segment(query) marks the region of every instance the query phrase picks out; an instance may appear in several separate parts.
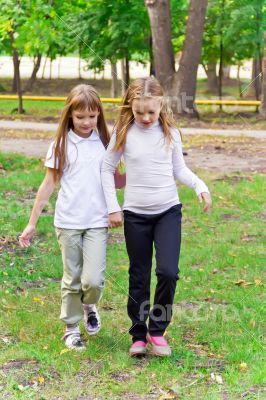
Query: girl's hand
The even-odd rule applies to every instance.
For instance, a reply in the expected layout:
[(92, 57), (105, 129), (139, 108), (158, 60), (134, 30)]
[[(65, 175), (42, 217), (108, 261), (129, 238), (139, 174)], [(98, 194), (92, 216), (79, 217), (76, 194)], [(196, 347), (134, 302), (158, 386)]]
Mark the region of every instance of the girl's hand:
[(109, 221), (109, 226), (110, 228), (114, 228), (117, 227), (122, 226), (123, 222), (123, 217), (122, 212), (116, 212), (109, 214), (108, 223)]
[(19, 237), (19, 243), (21, 247), (26, 248), (30, 246), (30, 240), (33, 236), (35, 232), (35, 226), (31, 224), (28, 224), (22, 233)]
[(205, 204), (203, 210), (205, 212), (209, 212), (211, 208), (212, 202), (211, 196), (210, 193), (206, 192), (203, 192), (198, 195), (198, 197), (200, 202), (204, 201)]

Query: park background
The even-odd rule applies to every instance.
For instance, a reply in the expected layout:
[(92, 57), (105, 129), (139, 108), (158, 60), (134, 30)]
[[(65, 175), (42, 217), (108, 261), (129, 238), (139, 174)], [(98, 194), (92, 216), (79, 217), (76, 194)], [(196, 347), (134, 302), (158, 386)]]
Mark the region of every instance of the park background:
[[(0, 399), (95, 399), (155, 400), (178, 399), (262, 399), (266, 397), (265, 344), (265, 241), (266, 71), (265, 36), (266, 6), (264, 0), (109, 0), (48, 0), (0, 0), (0, 171), (1, 177), (0, 292)], [(97, 337), (88, 339), (82, 329), (83, 337), (87, 342), (87, 352), (79, 354), (66, 350), (61, 339), (63, 328), (58, 318), (60, 302), (61, 257), (53, 229), (54, 195), (42, 214), (32, 246), (25, 251), (18, 247), (18, 236), (27, 222), (36, 192), (44, 176), (43, 160), (49, 143), (54, 136), (64, 99), (72, 87), (79, 83), (93, 83), (103, 99), (106, 116), (111, 129), (116, 118), (121, 96), (132, 78), (154, 74), (164, 87), (169, 99), (182, 99), (183, 93), (190, 98), (188, 102), (171, 103), (183, 136), (184, 154), (187, 164), (206, 181), (213, 195), (213, 212), (205, 216), (191, 189), (178, 185), (183, 207), (183, 244), (180, 263), (181, 275), (176, 292), (173, 321), (166, 333), (174, 353), (169, 359), (130, 359), (127, 353), (130, 342), (128, 333), (129, 323), (126, 312), (128, 265), (122, 228), (110, 231), (105, 291), (99, 307), (104, 327)], [(119, 190), (119, 202), (123, 202), (123, 190)], [(208, 103), (195, 105), (194, 100)]]

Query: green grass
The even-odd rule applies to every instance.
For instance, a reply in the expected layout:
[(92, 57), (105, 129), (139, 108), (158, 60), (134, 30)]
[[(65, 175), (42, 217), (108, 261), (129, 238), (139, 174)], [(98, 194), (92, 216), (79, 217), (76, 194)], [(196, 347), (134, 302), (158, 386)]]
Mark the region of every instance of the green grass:
[[(127, 354), (130, 338), (127, 332), (130, 325), (126, 313), (128, 260), (121, 230), (111, 230), (107, 261), (106, 286), (99, 308), (102, 318), (103, 328), (97, 337), (88, 338), (82, 329), (82, 334), (87, 343), (87, 349), (84, 353), (62, 352), (64, 348), (62, 341), (63, 326), (58, 317), (60, 309), (60, 280), (62, 272), (61, 256), (55, 237), (53, 226), (54, 196), (39, 220), (37, 234), (32, 246), (26, 250), (20, 249), (17, 243), (17, 237), (27, 222), (35, 194), (43, 176), (43, 167), (38, 160), (15, 155), (2, 155), (0, 157), (1, 186), (0, 289), (0, 399), (76, 399), (80, 398), (95, 399), (155, 399), (164, 398), (213, 400), (220, 399), (240, 399), (244, 393), (246, 399), (262, 399), (265, 394), (266, 381), (264, 348), (265, 344), (265, 266), (263, 235), (266, 215), (265, 206), (265, 176), (256, 174), (227, 176), (201, 173), (213, 193), (214, 207), (210, 215), (203, 214), (194, 194), (190, 189), (181, 186), (180, 195), (183, 205), (183, 239), (180, 263), (181, 275), (176, 290), (173, 321), (166, 332), (174, 354), (168, 359), (157, 359), (150, 356), (143, 360), (131, 360)], [(220, 384), (210, 377), (212, 373), (221, 377), (224, 383)], [(121, 190), (119, 196), (121, 202), (124, 194)], [(155, 281), (154, 275), (152, 285), (154, 291)]]

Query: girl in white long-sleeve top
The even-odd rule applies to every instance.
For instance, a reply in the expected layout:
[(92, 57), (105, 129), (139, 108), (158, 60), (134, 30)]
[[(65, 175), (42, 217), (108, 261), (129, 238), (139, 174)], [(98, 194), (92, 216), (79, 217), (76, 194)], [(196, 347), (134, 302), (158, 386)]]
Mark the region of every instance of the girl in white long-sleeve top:
[[(129, 87), (125, 95), (116, 127), (108, 148), (102, 167), (102, 182), (109, 215), (109, 226), (113, 227), (121, 225), (123, 220), (121, 209), (117, 200), (114, 179), (114, 172), (120, 159), (123, 155), (126, 171), (126, 184), (123, 208), (124, 218), (124, 230), (128, 255), (130, 260), (129, 281), (128, 313), (132, 323), (130, 331), (133, 342), (130, 348), (130, 355), (144, 355), (147, 350), (147, 343), (151, 344), (152, 354), (163, 356), (171, 354), (171, 350), (163, 335), (171, 319), (172, 313), (172, 307), (179, 270), (178, 266), (181, 237), (181, 207), (176, 186), (176, 179), (195, 190), (201, 202), (204, 201), (204, 211), (208, 211), (211, 206), (211, 197), (205, 183), (194, 174), (185, 164), (182, 152), (181, 138), (174, 119), (163, 97), (163, 91), (157, 80), (149, 77), (135, 80)], [(157, 283), (153, 306), (150, 311), (150, 285), (153, 249), (154, 244), (156, 255), (156, 267)], [(148, 327), (146, 322), (149, 316)]]

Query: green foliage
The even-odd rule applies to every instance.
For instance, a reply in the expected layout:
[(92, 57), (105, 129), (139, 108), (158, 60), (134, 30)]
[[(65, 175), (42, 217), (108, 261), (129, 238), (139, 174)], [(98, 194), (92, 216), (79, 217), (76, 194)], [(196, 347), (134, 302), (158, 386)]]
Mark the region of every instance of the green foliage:
[[(0, 39), (7, 54), (11, 52), (12, 46), (16, 48), (20, 56), (26, 55), (30, 56), (34, 56), (38, 54), (49, 55), (53, 60), (58, 54), (62, 55), (68, 52), (70, 47), (68, 32), (62, 18), (68, 10), (63, 2), (58, 0), (48, 3), (44, 0), (38, 0), (34, 1), (22, 0), (18, 2), (14, 0), (0, 0), (1, 15), (0, 20)], [(14, 42), (10, 39), (12, 34)]]
[(232, 65), (254, 57), (257, 58), (263, 55), (263, 33), (266, 28), (266, 7), (263, 0), (255, 0), (251, 2), (250, 0), (210, 0), (208, 4), (208, 8), (203, 40), (202, 57), (203, 64), (215, 63), (219, 60), (220, 54), (220, 43), (223, 42), (223, 56), (225, 64)]
[(93, 0), (89, 2), (80, 1), (79, 5), (80, 9), (70, 15), (68, 19), (69, 26), (72, 31), (72, 37), (80, 51), (81, 56), (89, 60), (89, 68), (102, 69), (105, 61), (108, 60), (114, 63), (121, 59), (126, 57), (130, 60), (134, 60), (143, 62), (147, 60), (149, 56), (149, 36), (150, 36), (148, 19), (144, 4), (138, 0), (130, 0), (126, 2), (122, 0), (114, 0), (110, 1), (104, 0)]

